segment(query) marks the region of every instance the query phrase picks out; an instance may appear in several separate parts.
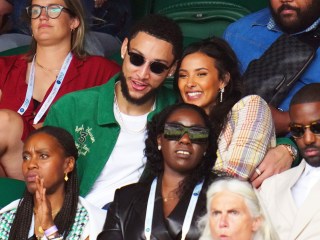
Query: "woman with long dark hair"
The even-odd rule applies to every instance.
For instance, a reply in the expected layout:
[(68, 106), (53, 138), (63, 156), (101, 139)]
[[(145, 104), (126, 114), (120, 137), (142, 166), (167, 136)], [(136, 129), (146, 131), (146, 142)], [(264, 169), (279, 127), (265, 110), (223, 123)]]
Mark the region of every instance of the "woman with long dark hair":
[(32, 239), (96, 239), (97, 234), (102, 230), (103, 222), (105, 218), (106, 212), (89, 204), (83, 199), (79, 197), (79, 190), (76, 166), (76, 161), (78, 156), (78, 152), (72, 136), (65, 130), (61, 128), (47, 126), (36, 130), (28, 136), (24, 145), (22, 157), (23, 159), (22, 169), (27, 188), (21, 200), (17, 200), (0, 210), (0, 227), (1, 239), (17, 240)]
[(215, 178), (216, 174), (211, 171), (214, 164), (216, 146), (216, 142), (212, 135), (211, 124), (205, 112), (201, 108), (190, 104), (182, 103), (167, 108), (157, 115), (148, 126), (148, 133), (145, 151), (147, 162), (144, 174), (139, 183), (126, 186), (116, 191), (114, 200), (109, 209), (103, 232), (99, 235), (98, 240), (109, 240), (154, 239), (168, 240), (175, 239), (198, 239), (200, 234), (197, 228), (197, 219), (206, 212), (205, 202), (206, 202), (205, 192), (210, 179)]
[(255, 171), (269, 149), (275, 146), (275, 132), (271, 112), (266, 102), (260, 97), (256, 95), (242, 96), (242, 83), (236, 56), (228, 44), (222, 39), (213, 36), (213, 38), (192, 44), (185, 49), (176, 75), (176, 84), (179, 89), (182, 100), (187, 103), (194, 104), (204, 109), (208, 115), (214, 129), (214, 137), (218, 139), (218, 143), (217, 160), (214, 168), (241, 179), (249, 179)]

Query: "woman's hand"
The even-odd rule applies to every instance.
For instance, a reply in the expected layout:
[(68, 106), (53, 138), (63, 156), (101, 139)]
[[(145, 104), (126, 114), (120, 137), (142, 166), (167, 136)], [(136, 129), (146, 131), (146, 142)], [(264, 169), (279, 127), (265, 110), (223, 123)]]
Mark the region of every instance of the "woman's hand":
[(95, 6), (95, 8), (98, 8), (103, 6), (103, 4), (108, 0), (94, 0)]
[(42, 178), (40, 179), (37, 175), (36, 180), (36, 189), (37, 187), (35, 194), (36, 198), (35, 207), (36, 205), (35, 212), (35, 216), (36, 220), (42, 228), (44, 230), (48, 229), (49, 228), (54, 225), (52, 214), (51, 204), (46, 195), (46, 188), (44, 188), (44, 179)]
[[(263, 181), (267, 178), (274, 175), (282, 172), (286, 170), (290, 169), (293, 160), (292, 157), (286, 148), (280, 145), (276, 147), (268, 150), (268, 151), (263, 160), (258, 167), (259, 171), (255, 171), (250, 180), (252, 184), (255, 188), (259, 188)], [(258, 173), (260, 173), (261, 172), (260, 176)]]

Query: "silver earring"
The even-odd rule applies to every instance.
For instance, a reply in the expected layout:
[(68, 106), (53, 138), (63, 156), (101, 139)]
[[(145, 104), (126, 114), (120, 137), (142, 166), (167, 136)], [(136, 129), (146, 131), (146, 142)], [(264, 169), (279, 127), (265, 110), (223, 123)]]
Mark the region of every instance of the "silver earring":
[(223, 99), (224, 87), (220, 89), (220, 102), (223, 102)]
[(161, 145), (158, 145), (158, 149), (160, 152), (161, 148)]
[(203, 155), (204, 157), (206, 154), (206, 152), (204, 152)]

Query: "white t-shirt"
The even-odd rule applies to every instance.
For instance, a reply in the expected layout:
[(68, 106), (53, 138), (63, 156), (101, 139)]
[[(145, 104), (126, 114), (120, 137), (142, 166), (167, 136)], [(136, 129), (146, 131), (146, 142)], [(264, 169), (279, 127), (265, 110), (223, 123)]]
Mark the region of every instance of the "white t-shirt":
[(320, 167), (313, 167), (306, 163), (306, 166), (303, 172), (298, 180), (295, 184), (291, 189), (292, 195), (297, 207), (300, 208), (306, 199), (314, 185), (320, 180)]
[(114, 105), (115, 117), (121, 128), (120, 133), (114, 148), (105, 166), (90, 192), (85, 198), (89, 202), (101, 208), (106, 204), (114, 200), (113, 199), (115, 190), (121, 187), (138, 181), (143, 171), (145, 164), (144, 150), (145, 146), (146, 130), (147, 117), (148, 113), (140, 116), (130, 116), (119, 112)]

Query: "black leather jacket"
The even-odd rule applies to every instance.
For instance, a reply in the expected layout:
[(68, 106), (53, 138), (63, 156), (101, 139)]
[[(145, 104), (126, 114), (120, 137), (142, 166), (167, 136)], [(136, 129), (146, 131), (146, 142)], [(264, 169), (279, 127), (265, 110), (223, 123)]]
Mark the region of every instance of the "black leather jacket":
[[(116, 191), (114, 201), (109, 208), (103, 232), (98, 236), (98, 240), (139, 240), (145, 239), (144, 232), (145, 218), (148, 199), (151, 184), (146, 184), (138, 183), (136, 184), (128, 185)], [(161, 192), (161, 181), (158, 180), (155, 203), (155, 210), (153, 214), (153, 219), (151, 237), (152, 240), (170, 240), (181, 239), (181, 232), (182, 226), (192, 192), (192, 190), (183, 196), (175, 208), (166, 219), (165, 217), (164, 219)], [(200, 234), (197, 228), (197, 219), (206, 213), (206, 198), (204, 188), (203, 188), (200, 194), (193, 216), (191, 226), (186, 238), (188, 240), (198, 240), (200, 235)]]

